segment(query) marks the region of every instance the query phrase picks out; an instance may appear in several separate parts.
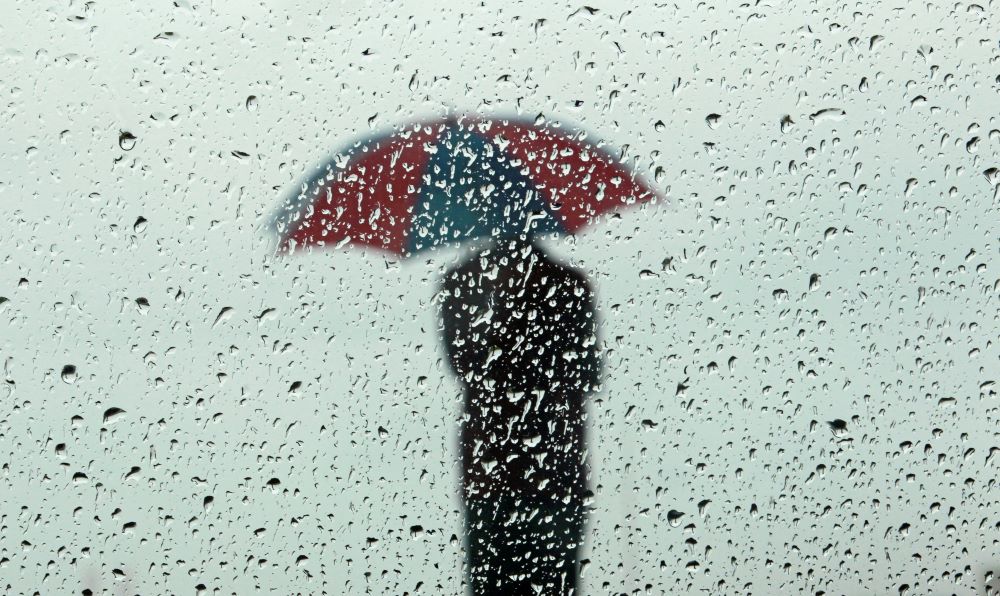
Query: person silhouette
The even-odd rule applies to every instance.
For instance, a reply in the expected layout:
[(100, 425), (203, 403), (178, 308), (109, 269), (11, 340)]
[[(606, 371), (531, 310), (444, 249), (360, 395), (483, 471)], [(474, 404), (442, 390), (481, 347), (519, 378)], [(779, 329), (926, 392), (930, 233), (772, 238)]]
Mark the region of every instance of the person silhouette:
[(584, 275), (549, 258), (541, 246), (523, 235), (500, 239), (451, 270), (444, 277), (440, 309), (443, 337), (450, 366), (464, 388), (465, 398), (460, 439), (468, 585), (473, 595), (577, 595), (577, 554), (583, 540), (586, 494), (585, 395), (599, 389), (601, 370), (593, 292)]

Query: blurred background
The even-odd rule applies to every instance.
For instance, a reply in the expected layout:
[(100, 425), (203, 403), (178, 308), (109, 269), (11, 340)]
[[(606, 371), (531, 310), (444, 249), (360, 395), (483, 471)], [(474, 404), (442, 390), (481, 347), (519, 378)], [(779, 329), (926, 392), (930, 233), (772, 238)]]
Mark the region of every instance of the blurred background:
[(615, 146), (669, 198), (549, 244), (554, 254), (585, 271), (596, 288), (606, 364), (604, 390), (589, 403), (593, 499), (582, 580), (586, 594), (980, 594), (1000, 558), (997, 492), (998, 258), (996, 192), (1000, 146), (997, 16), (988, 4), (891, 2), (870, 6), (828, 2), (539, 3), (535, 2), (39, 2), (0, 6), (0, 157), (0, 366), (0, 584), (9, 593), (200, 594), (459, 594), (463, 588), (456, 435), (461, 399), (438, 342), (435, 296), (442, 273), (465, 253), (443, 248), (403, 264), (381, 254), (349, 249), (289, 260), (274, 258), (263, 226), (283, 196), (347, 140), (452, 110), (522, 115), (578, 123)]

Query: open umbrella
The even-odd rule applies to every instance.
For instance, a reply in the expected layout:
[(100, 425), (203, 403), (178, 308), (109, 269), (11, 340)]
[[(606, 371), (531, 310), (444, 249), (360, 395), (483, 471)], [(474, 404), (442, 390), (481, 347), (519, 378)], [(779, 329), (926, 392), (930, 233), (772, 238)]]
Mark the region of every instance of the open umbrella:
[(438, 245), (486, 237), (502, 238), (523, 234), (563, 234), (576, 232), (599, 215), (629, 205), (661, 198), (660, 194), (608, 150), (590, 140), (584, 132), (523, 120), (467, 115), (407, 124), (391, 133), (358, 141), (336, 154), (282, 204), (274, 220), (279, 236), (279, 251), (290, 253), (305, 248), (337, 247), (349, 243), (367, 245), (406, 257)]

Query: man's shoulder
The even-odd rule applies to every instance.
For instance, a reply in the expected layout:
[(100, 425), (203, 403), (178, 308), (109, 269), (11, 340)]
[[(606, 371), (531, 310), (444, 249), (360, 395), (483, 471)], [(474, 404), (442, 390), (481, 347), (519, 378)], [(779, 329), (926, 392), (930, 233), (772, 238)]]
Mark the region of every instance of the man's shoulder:
[(458, 264), (446, 270), (443, 279), (456, 281), (469, 276), (482, 270), (478, 259), (474, 257), (465, 260)]
[(562, 263), (547, 257), (540, 261), (540, 271), (552, 280), (557, 280), (578, 287), (582, 287), (588, 290), (590, 289), (590, 284), (586, 275), (582, 270)]

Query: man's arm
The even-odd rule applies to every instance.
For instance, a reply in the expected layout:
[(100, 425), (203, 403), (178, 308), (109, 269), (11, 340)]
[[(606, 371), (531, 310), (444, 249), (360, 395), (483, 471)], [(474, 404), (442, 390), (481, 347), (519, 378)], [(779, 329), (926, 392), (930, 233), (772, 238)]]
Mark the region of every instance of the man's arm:
[(450, 367), (457, 376), (464, 380), (471, 380), (467, 375), (481, 370), (486, 354), (485, 338), (482, 334), (487, 325), (482, 324), (478, 327), (473, 326), (476, 319), (483, 316), (486, 306), (486, 299), (483, 293), (484, 289), (477, 283), (471, 286), (469, 281), (479, 281), (472, 266), (467, 264), (448, 272), (443, 282), (440, 306), (441, 330)]
[(457, 271), (453, 270), (448, 272), (443, 282), (439, 310), (442, 338), (452, 372), (459, 377), (464, 377), (467, 369), (465, 365), (466, 358), (462, 335), (468, 335), (462, 331), (462, 302), (460, 298), (460, 277)]
[(553, 327), (548, 333), (557, 348), (552, 363), (555, 368), (553, 374), (567, 390), (587, 394), (597, 391), (601, 382), (602, 364), (599, 346), (596, 304), (592, 290), (581, 274), (565, 270), (551, 274), (549, 279), (555, 286), (551, 292), (546, 308), (553, 309), (558, 315)]
[(580, 292), (579, 301), (579, 308), (577, 312), (577, 328), (581, 330), (577, 348), (581, 357), (577, 368), (580, 378), (581, 389), (586, 393), (592, 393), (598, 391), (602, 380), (603, 364), (599, 346), (599, 333), (595, 299), (594, 294), (585, 279), (579, 279), (576, 292)]

